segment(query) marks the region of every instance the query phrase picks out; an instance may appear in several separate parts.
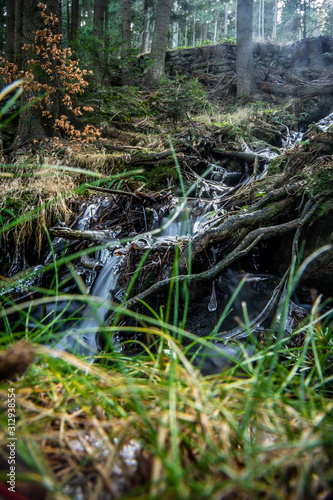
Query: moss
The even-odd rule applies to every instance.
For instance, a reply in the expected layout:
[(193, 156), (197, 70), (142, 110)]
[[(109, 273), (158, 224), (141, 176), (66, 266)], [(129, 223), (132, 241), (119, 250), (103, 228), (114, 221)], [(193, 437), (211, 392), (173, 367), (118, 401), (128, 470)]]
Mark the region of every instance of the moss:
[(146, 180), (146, 185), (147, 189), (154, 191), (159, 191), (164, 188), (170, 186), (170, 180), (174, 183), (178, 183), (178, 175), (176, 166), (173, 164), (170, 166), (164, 164), (160, 165), (159, 164), (154, 166), (153, 170), (145, 170), (143, 174)]
[(324, 216), (329, 213), (332, 213), (333, 209), (333, 200), (327, 200), (320, 204), (320, 205), (317, 211), (316, 212), (318, 218), (320, 218)]
[(332, 190), (333, 180), (333, 167), (332, 163), (328, 163), (320, 166), (313, 174), (314, 174), (310, 180), (309, 187), (313, 194), (318, 194), (328, 192)]
[(3, 195), (0, 204), (0, 223), (3, 228), (8, 224), (14, 224), (10, 228), (4, 231), (0, 254), (0, 259), (7, 260), (7, 254), (12, 256), (16, 248), (23, 254), (29, 255), (29, 259), (36, 259), (41, 253), (43, 244), (46, 240), (45, 226), (48, 227), (53, 224), (56, 219), (60, 219), (68, 223), (72, 211), (67, 206), (66, 199), (72, 192), (75, 186), (71, 177), (50, 169), (47, 176), (39, 175), (25, 177), (21, 176), (1, 179), (0, 186)]
[(287, 160), (284, 154), (280, 156), (271, 160), (268, 167), (268, 175), (274, 175), (280, 173), (282, 173), (285, 169), (287, 165)]

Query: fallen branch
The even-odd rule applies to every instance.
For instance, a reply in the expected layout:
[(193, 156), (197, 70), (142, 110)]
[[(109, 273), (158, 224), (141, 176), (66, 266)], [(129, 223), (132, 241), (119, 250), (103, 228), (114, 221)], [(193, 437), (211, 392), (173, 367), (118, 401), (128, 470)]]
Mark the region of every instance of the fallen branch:
[(65, 227), (54, 227), (49, 230), (52, 235), (66, 239), (75, 240), (85, 240), (93, 242), (109, 241), (115, 238), (112, 231), (106, 230), (93, 231), (91, 230), (78, 230), (72, 229)]
[(106, 193), (110, 194), (114, 194), (122, 196), (134, 197), (135, 198), (139, 201), (141, 201), (139, 196), (137, 196), (137, 194), (131, 192), (115, 190), (106, 188), (103, 188), (98, 186), (86, 185), (86, 188), (90, 190)]

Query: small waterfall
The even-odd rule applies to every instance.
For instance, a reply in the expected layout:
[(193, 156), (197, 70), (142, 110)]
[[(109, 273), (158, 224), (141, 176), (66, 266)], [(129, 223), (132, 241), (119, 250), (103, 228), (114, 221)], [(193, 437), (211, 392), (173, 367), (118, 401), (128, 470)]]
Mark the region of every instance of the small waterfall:
[(317, 124), (318, 127), (324, 132), (326, 132), (333, 124), (333, 113), (332, 113), (327, 116), (319, 121)]
[[(75, 225), (75, 229), (80, 230), (84, 230), (89, 229), (90, 223), (91, 218), (94, 217), (100, 205), (94, 203), (89, 205), (84, 211), (82, 217), (81, 216)], [(66, 248), (67, 244), (67, 240), (61, 237), (57, 237), (52, 240), (52, 245), (54, 253), (57, 254), (61, 252)], [(52, 262), (53, 258), (53, 253), (51, 249), (44, 262), (45, 266), (46, 265)]]
[(109, 258), (99, 273), (93, 285), (91, 295), (102, 299), (96, 304), (89, 304), (87, 307), (86, 317), (89, 316), (89, 319), (84, 319), (79, 326), (68, 331), (66, 335), (55, 345), (56, 349), (67, 351), (82, 355), (94, 355), (99, 349), (97, 334), (98, 329), (103, 323), (106, 315), (109, 310), (110, 300), (116, 290), (123, 261), (122, 257), (115, 255)]
[(186, 203), (179, 206), (174, 208), (168, 216), (163, 217), (161, 224), (162, 230), (159, 237), (170, 237), (177, 236), (181, 237), (189, 235), (193, 236), (193, 217), (189, 208)]
[(96, 214), (97, 211), (100, 205), (95, 203), (88, 205), (88, 206), (85, 210), (82, 217), (77, 221), (76, 225), (76, 229), (80, 230), (84, 230), (89, 229), (90, 221)]

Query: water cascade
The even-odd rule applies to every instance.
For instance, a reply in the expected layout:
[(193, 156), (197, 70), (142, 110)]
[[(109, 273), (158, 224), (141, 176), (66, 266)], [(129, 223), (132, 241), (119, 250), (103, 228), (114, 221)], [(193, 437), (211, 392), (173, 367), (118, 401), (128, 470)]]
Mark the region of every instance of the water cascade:
[(98, 341), (97, 334), (98, 328), (104, 324), (105, 317), (109, 310), (110, 301), (117, 288), (118, 281), (122, 266), (122, 257), (114, 255), (109, 257), (97, 276), (91, 291), (91, 295), (93, 299), (99, 299), (94, 303), (89, 303), (85, 310), (85, 318), (77, 327), (70, 330), (55, 346), (56, 349), (64, 350), (83, 355), (94, 355), (100, 348)]

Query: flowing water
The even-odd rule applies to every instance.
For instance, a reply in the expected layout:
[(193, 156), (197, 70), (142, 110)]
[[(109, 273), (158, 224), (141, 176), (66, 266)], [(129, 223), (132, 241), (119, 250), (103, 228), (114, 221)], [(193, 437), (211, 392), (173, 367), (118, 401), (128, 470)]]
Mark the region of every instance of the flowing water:
[(83, 355), (94, 355), (100, 348), (98, 340), (98, 328), (103, 325), (106, 316), (109, 311), (110, 302), (117, 288), (118, 281), (122, 266), (122, 258), (114, 254), (108, 259), (98, 275), (91, 290), (91, 297), (98, 300), (94, 303), (91, 301), (86, 308), (84, 314), (86, 319), (82, 320), (82, 322), (73, 329), (68, 332), (55, 346), (56, 349), (64, 350)]

